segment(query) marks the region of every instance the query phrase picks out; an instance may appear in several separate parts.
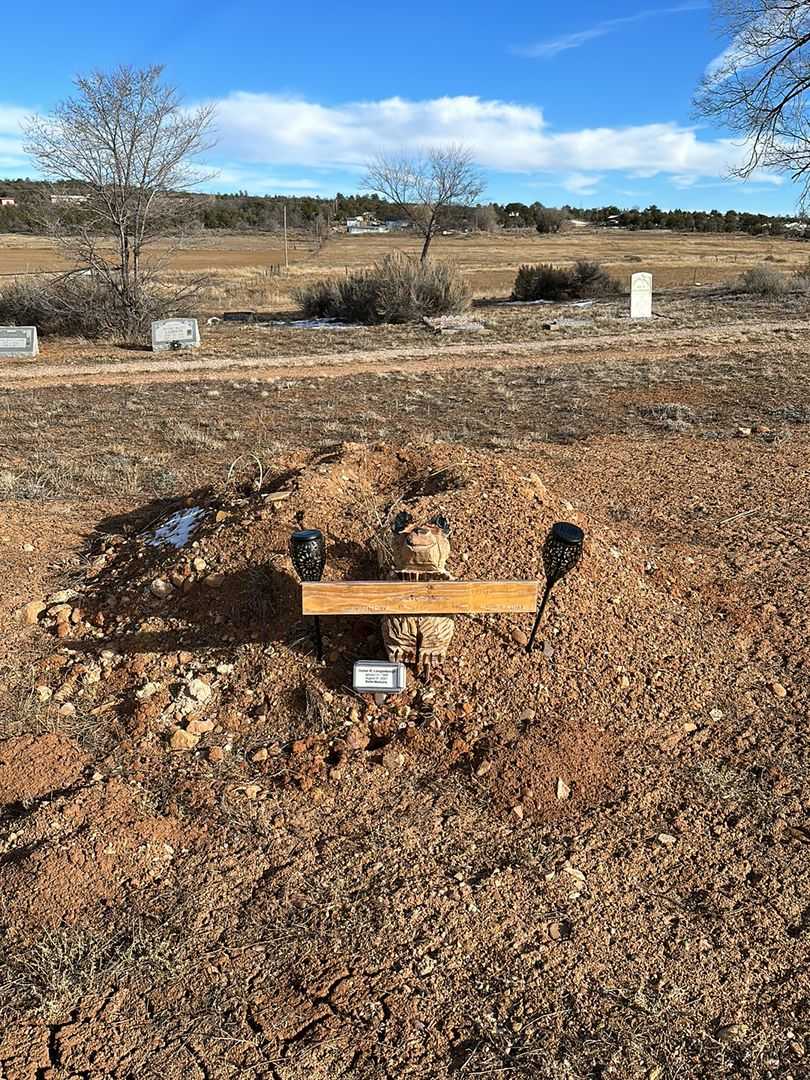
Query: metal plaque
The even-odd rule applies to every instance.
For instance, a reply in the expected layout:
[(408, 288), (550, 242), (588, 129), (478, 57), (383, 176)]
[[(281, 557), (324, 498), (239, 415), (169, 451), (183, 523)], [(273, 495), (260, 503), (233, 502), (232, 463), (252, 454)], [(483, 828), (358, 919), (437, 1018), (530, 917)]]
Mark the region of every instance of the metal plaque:
[(406, 669), (404, 664), (382, 661), (367, 661), (361, 660), (355, 662), (353, 668), (353, 689), (359, 693), (392, 694), (399, 693), (406, 688)]
[(31, 358), (38, 355), (38, 340), (36, 327), (28, 326), (0, 326), (0, 358)]

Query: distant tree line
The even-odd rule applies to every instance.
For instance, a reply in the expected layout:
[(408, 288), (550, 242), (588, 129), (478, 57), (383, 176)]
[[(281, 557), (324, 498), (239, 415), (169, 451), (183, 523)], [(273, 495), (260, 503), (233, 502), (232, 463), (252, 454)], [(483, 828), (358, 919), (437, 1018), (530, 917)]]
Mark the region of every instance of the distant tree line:
[[(634, 230), (663, 229), (686, 232), (767, 234), (780, 236), (790, 218), (730, 210), (693, 211), (677, 209), (666, 211), (653, 205), (643, 209), (624, 209), (613, 205), (596, 208), (564, 206), (560, 208), (547, 207), (539, 202), (486, 203), (471, 207), (449, 206), (443, 227), (457, 231), (534, 230), (543, 234), (557, 233), (571, 219), (607, 227), (614, 226)], [(186, 229), (279, 232), (283, 228), (284, 210), (286, 206), (288, 228), (326, 237), (332, 226), (345, 224), (346, 220), (366, 213), (381, 222), (402, 220), (402, 213), (396, 206), (374, 194), (338, 194), (333, 198), (276, 195), (254, 196), (241, 191), (233, 194), (185, 196)], [(44, 233), (51, 193), (82, 193), (81, 184), (48, 185), (27, 179), (0, 180), (0, 194), (16, 199), (14, 207), (0, 207), (0, 233)], [(63, 218), (80, 212), (62, 204), (59, 215)]]

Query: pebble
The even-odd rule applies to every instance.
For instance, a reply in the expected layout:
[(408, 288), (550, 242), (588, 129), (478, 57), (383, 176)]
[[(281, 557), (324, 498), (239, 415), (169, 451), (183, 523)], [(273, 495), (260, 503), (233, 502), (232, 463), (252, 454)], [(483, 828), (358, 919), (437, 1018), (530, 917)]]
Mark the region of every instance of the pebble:
[(740, 426), (737, 429), (736, 433), (738, 437), (743, 438), (749, 438), (752, 434), (752, 428)]
[(61, 705), (58, 711), (60, 716), (65, 717), (71, 717), (75, 715), (76, 711), (76, 706), (69, 702), (67, 702)]
[(29, 543), (25, 543), (22, 548), (23, 552), (28, 553), (33, 553), (35, 549), (33, 545)]
[(658, 842), (664, 845), (669, 846), (674, 845), (677, 841), (676, 837), (671, 834), (665, 833), (660, 833), (657, 838)]
[(209, 701), (212, 695), (212, 690), (209, 684), (198, 678), (195, 678), (188, 681), (187, 688), (190, 695), (198, 702), (203, 703)]
[(214, 589), (220, 588), (224, 583), (226, 577), (222, 574), (215, 573), (213, 574), (209, 574), (204, 580), (204, 584), (208, 587)]
[(181, 728), (176, 728), (172, 734), (169, 741), (169, 745), (172, 750), (181, 751), (188, 751), (194, 749), (199, 741), (199, 735)]
[(150, 590), (153, 595), (160, 599), (167, 599), (172, 593), (172, 586), (167, 580), (160, 578), (155, 578), (150, 585)]
[(44, 703), (50, 701), (53, 695), (51, 688), (45, 685), (38, 685), (35, 690), (39, 701)]
[(475, 773), (476, 777), (482, 777), (488, 774), (492, 770), (493, 766), (491, 761), (487, 759), (484, 759), (477, 768)]
[(787, 695), (787, 690), (784, 685), (777, 681), (776, 681), (771, 684), (771, 689), (774, 695), (778, 698), (785, 698)]
[(62, 590), (51, 595), (47, 601), (48, 605), (66, 604), (75, 598), (78, 594), (73, 590)]
[(346, 744), (350, 749), (357, 750), (365, 749), (369, 743), (369, 736), (358, 727), (352, 726), (347, 733), (345, 737)]
[(522, 805), (518, 804), (513, 806), (511, 810), (512, 814), (519, 820), (523, 820), (524, 816), (524, 809)]
[(207, 564), (204, 558), (199, 557), (195, 557), (193, 561), (193, 566), (195, 571), (199, 573), (204, 572), (207, 568)]
[(265, 761), (268, 757), (268, 752), (266, 748), (262, 747), (254, 751), (250, 756), (250, 761), (254, 763), (259, 763)]
[(25, 625), (35, 625), (38, 621), (39, 616), (46, 610), (46, 604), (41, 601), (35, 600), (26, 604), (23, 610)]
[(565, 782), (562, 778), (558, 778), (556, 784), (556, 796), (558, 800), (566, 800), (570, 797), (571, 791), (570, 787)]
[(188, 722), (186, 730), (195, 735), (200, 735), (211, 732), (214, 728), (214, 722), (209, 719), (193, 719)]
[(511, 638), (517, 645), (525, 647), (528, 643), (529, 637), (523, 630), (516, 628), (511, 631)]
[(724, 713), (721, 709), (717, 708), (713, 708), (710, 712), (710, 717), (715, 721), (719, 721), (723, 719)]
[(213, 746), (208, 751), (208, 760), (213, 764), (220, 764), (224, 759), (225, 754), (223, 748), (219, 746)]

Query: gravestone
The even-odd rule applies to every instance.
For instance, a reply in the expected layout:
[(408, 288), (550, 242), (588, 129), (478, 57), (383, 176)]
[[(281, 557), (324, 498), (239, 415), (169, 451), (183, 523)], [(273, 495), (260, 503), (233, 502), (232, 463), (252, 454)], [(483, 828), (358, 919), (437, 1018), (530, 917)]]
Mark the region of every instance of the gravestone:
[(652, 273), (634, 273), (631, 279), (631, 319), (652, 318), (652, 292), (653, 284)]
[(0, 358), (31, 358), (38, 356), (38, 340), (36, 327), (12, 326), (0, 327)]
[(200, 340), (197, 320), (192, 318), (177, 318), (157, 321), (151, 323), (152, 341), (152, 351), (167, 351), (171, 350), (195, 348), (199, 346)]

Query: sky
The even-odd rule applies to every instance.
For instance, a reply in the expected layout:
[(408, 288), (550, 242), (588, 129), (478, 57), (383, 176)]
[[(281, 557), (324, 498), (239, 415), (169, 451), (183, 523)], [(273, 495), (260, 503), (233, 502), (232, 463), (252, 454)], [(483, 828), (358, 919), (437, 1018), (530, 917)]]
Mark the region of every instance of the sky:
[(217, 144), (205, 160), (217, 172), (208, 190), (330, 195), (360, 191), (365, 162), (378, 153), (407, 152), (456, 141), (469, 146), (487, 181), (482, 201), (562, 204), (734, 209), (789, 214), (795, 210), (798, 190), (783, 176), (760, 174), (743, 184), (727, 175), (744, 150), (726, 132), (694, 119), (691, 98), (701, 77), (730, 44), (716, 33), (708, 0), (616, 0), (567, 4), (555, 0), (486, 4), (474, 0), (345, 5), (312, 0), (302, 8), (259, 0), (141, 0), (136, 6), (86, 0), (76, 5), (40, 0), (32, 38), (30, 9), (16, 3), (3, 12), (4, 39), (20, 46), (4, 50), (0, 88), (0, 177), (35, 175), (22, 149), (20, 122), (33, 112), (46, 112), (71, 93), (74, 75), (118, 65), (162, 63), (187, 104), (215, 103)]

